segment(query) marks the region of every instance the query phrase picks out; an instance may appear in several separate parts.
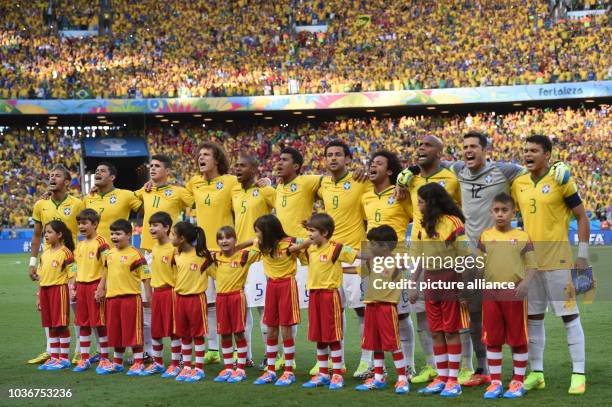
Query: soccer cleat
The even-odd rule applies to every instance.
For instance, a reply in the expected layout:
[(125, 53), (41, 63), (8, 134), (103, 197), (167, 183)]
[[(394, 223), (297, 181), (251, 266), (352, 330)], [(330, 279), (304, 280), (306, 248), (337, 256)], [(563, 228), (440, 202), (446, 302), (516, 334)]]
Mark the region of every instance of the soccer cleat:
[(175, 378), (180, 374), (181, 370), (182, 369), (178, 366), (172, 366), (171, 364), (161, 376), (161, 378)]
[(353, 378), (361, 379), (365, 379), (368, 375), (370, 371), (370, 364), (366, 361), (362, 360), (353, 374)]
[(398, 394), (404, 394), (409, 393), (410, 389), (410, 385), (408, 381), (402, 380), (398, 380), (395, 385), (395, 393)]
[(459, 373), (457, 380), (457, 382), (461, 385), (462, 385), (469, 380), (474, 375), (474, 371), (472, 369), (466, 368), (462, 368)]
[(432, 382), (427, 386), (423, 388), (418, 391), (419, 394), (437, 394), (443, 391), (445, 387), (445, 382), (442, 381), (438, 379), (434, 379), (434, 381)]
[(230, 377), (232, 376), (233, 372), (233, 370), (231, 369), (224, 369), (212, 380), (215, 382), (227, 382)]
[(462, 393), (461, 385), (456, 381), (452, 381), (448, 380), (446, 384), (443, 391), (439, 393), (441, 397), (450, 397), (448, 398), (456, 397), (460, 396)]
[(204, 365), (215, 364), (220, 363), (220, 356), (218, 351), (212, 351), (210, 350), (205, 353), (204, 358)]
[(78, 364), (78, 362), (82, 359), (81, 357), (81, 353), (77, 351), (78, 352), (75, 352), (74, 356), (71, 362), (73, 363), (71, 364)]
[(157, 363), (153, 363), (143, 370), (140, 376), (148, 376), (163, 373), (165, 372), (165, 367), (162, 365)]
[(385, 380), (381, 381), (378, 381), (374, 379), (370, 378), (366, 380), (365, 381), (365, 382), (355, 387), (355, 390), (360, 391), (368, 391), (372, 390), (383, 389), (387, 387), (387, 383)]
[(40, 371), (47, 370), (48, 367), (54, 364), (55, 364), (58, 359), (54, 358), (49, 358), (42, 364), (37, 368), (37, 370), (42, 370)]
[(98, 364), (98, 365), (96, 368), (96, 373), (99, 374), (105, 374), (104, 371), (107, 370), (112, 363), (107, 359), (106, 358), (102, 358)]
[(523, 386), (526, 391), (536, 390), (540, 390), (545, 388), (545, 381), (543, 372), (530, 372), (526, 378), (524, 382)]
[(54, 371), (67, 369), (71, 367), (71, 363), (69, 359), (65, 359), (64, 358), (60, 359), (55, 359), (55, 363), (51, 364), (47, 366), (46, 371)]
[(276, 380), (276, 375), (275, 373), (270, 371), (266, 371), (258, 378), (253, 382), (253, 384), (258, 385), (262, 385), (274, 383)]
[(486, 391), (483, 395), (484, 399), (496, 399), (502, 396), (503, 394), (503, 387), (502, 382), (498, 380), (495, 380), (491, 382), (491, 384), (487, 387)]
[(417, 375), (412, 378), (411, 382), (414, 384), (426, 383), (429, 382), (437, 377), (438, 375), (437, 371), (430, 365), (425, 365)]
[(128, 376), (142, 376), (144, 371), (145, 371), (145, 367), (144, 363), (138, 362), (136, 363), (135, 363), (131, 366), (126, 374)]
[(490, 384), (491, 382), (490, 376), (483, 374), (477, 374), (475, 373), (466, 381), (462, 384), (462, 386), (469, 387), (475, 387), (480, 386), (486, 384)]
[(333, 374), (329, 385), (329, 389), (332, 390), (338, 390), (343, 388), (344, 386), (344, 381), (342, 376), (338, 374)]
[(315, 365), (310, 369), (309, 374), (311, 376), (316, 376), (318, 374), (319, 370), (319, 362), (317, 361)]
[(100, 375), (107, 375), (116, 373), (120, 373), (124, 371), (124, 366), (120, 364), (116, 363), (109, 362), (109, 363), (105, 365), (105, 367), (100, 370), (96, 369), (96, 373)]
[(571, 379), (571, 384), (567, 394), (574, 395), (581, 395), (585, 393), (586, 389), (586, 376), (583, 374), (577, 374), (573, 373)]
[(92, 364), (98, 363), (99, 362), (101, 358), (101, 354), (99, 352), (89, 358), (89, 362)]
[(243, 381), (246, 381), (247, 377), (245, 371), (242, 369), (237, 369), (232, 373), (231, 377), (227, 380), (227, 383), (239, 383)]
[(303, 384), (302, 387), (307, 388), (312, 388), (324, 386), (328, 386), (330, 383), (330, 379), (328, 375), (316, 374), (311, 379), (311, 380)]
[(91, 366), (91, 364), (89, 360), (83, 360), (83, 359), (79, 361), (77, 365), (73, 370), (73, 372), (82, 372), (88, 370)]
[(518, 380), (513, 380), (509, 385), (508, 389), (503, 395), (504, 398), (512, 399), (519, 398), (523, 397), (526, 393), (527, 392), (524, 386), (523, 382), (517, 381)]
[(191, 367), (183, 367), (183, 368), (175, 380), (179, 382), (183, 382), (191, 373)]
[(292, 384), (296, 382), (296, 380), (295, 375), (291, 372), (284, 372), (282, 376), (274, 383), (275, 386), (284, 387), (290, 386)]
[(196, 368), (191, 370), (190, 375), (185, 378), (184, 382), (189, 382), (191, 383), (201, 381), (205, 379), (205, 374), (203, 370), (198, 368)]
[(42, 352), (37, 356), (27, 361), (28, 364), (43, 364), (48, 361), (51, 357), (49, 353), (45, 352)]

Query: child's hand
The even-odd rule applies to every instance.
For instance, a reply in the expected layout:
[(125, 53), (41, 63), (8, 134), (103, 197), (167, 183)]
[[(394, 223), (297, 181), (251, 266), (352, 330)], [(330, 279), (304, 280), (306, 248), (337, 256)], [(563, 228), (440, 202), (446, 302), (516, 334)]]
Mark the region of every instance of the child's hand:
[(76, 298), (76, 289), (74, 285), (69, 285), (69, 293), (71, 301), (74, 302)]
[(409, 301), (411, 304), (415, 304), (418, 299), (418, 291), (415, 289), (411, 289), (413, 290), (409, 290)]
[(143, 307), (147, 309), (149, 309), (151, 306), (150, 301), (143, 301)]
[(36, 294), (36, 307), (38, 311), (41, 311), (41, 307), (39, 293), (38, 291)]
[(150, 192), (153, 188), (153, 182), (150, 180), (143, 185), (145, 192)]
[(38, 281), (39, 279), (39, 277), (37, 273), (37, 268), (36, 266), (33, 266), (29, 267), (29, 275), (32, 281)]
[(105, 297), (105, 290), (99, 286), (96, 291), (95, 294), (95, 298), (96, 302), (100, 303)]
[(522, 280), (517, 286), (515, 290), (515, 294), (516, 298), (521, 299), (523, 299), (527, 297), (528, 291), (528, 284), (527, 280)]

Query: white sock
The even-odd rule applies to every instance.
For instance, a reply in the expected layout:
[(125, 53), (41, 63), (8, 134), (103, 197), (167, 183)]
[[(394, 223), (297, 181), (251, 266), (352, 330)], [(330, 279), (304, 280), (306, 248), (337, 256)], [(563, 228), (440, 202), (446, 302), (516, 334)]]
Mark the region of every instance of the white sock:
[(545, 338), (545, 333), (544, 320), (528, 319), (528, 334), (529, 338), (528, 351), (530, 367), (532, 371), (543, 371), (543, 359), (546, 339)]
[(144, 312), (143, 313), (143, 325), (144, 329), (143, 331), (144, 347), (144, 351), (150, 355), (152, 355), (153, 351), (152, 347), (151, 326), (151, 307), (147, 308), (143, 308)]
[[(360, 360), (360, 361), (367, 362), (369, 366), (372, 366), (373, 352), (374, 351), (366, 350), (362, 349)], [(364, 334), (364, 322), (365, 318), (362, 316), (357, 315), (359, 327), (359, 338), (363, 338)]]
[(46, 327), (43, 329), (45, 330), (46, 340), (46, 351), (49, 355), (52, 353), (50, 340), (49, 333), (49, 329), (50, 328)]
[(214, 350), (219, 351), (217, 328), (216, 307), (207, 307), (208, 327), (208, 331), (206, 344), (208, 350)]
[(420, 312), (416, 314), (417, 322), (417, 331), (419, 338), (420, 344), (427, 364), (435, 368), (435, 364), (433, 352), (433, 340), (429, 328), (425, 312)]
[(245, 335), (247, 342), (247, 357), (248, 359), (252, 359), (252, 341), (251, 341), (253, 325), (253, 320), (251, 312), (251, 308), (247, 308), (246, 318)]
[(409, 315), (403, 319), (399, 319), (399, 333), (401, 344), (401, 348), (404, 355), (404, 361), (406, 366), (410, 368), (414, 369), (414, 361), (415, 341), (412, 321)]
[(292, 336), (294, 340), (295, 341), (296, 341), (298, 329), (299, 324), (296, 324), (292, 326)]
[(460, 336), (462, 349), (461, 358), (461, 367), (466, 368), (473, 371), (474, 370), (473, 365), (473, 347), (471, 335), (470, 330), (466, 330), (460, 331)]
[(585, 374), (585, 338), (583, 329), (580, 321), (580, 317), (564, 324), (566, 329), (568, 346), (572, 363), (573, 373), (578, 373)]

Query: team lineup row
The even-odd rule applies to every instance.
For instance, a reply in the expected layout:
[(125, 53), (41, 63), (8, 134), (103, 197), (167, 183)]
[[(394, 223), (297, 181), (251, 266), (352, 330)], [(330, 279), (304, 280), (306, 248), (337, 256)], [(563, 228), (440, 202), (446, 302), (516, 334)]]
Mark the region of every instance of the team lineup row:
[[(282, 152), (277, 168), (280, 181), (275, 191), (265, 180), (255, 183), (257, 164), (249, 155), (241, 155), (235, 165), (236, 178), (227, 174), (230, 162), (218, 146), (208, 143), (201, 148), (198, 160), (202, 174), (192, 178), (185, 188), (166, 185), (171, 163), (162, 156), (153, 156), (150, 167), (151, 182), (136, 193), (112, 188), (116, 172), (110, 164), (99, 164), (95, 176), (97, 191), (79, 200), (66, 194), (65, 174), (59, 169), (50, 173), (51, 199), (36, 202), (33, 217), (38, 223), (34, 239), (39, 238), (51, 212), (71, 229), (76, 229), (76, 215), (85, 206), (99, 214), (98, 241), (114, 241), (110, 225), (144, 204), (142, 250), (154, 250), (152, 215), (163, 210), (175, 222), (182, 209), (194, 204), (201, 235), (208, 237), (208, 249), (216, 254), (201, 257), (214, 266), (216, 301), (216, 328), (221, 328), (222, 345), (233, 332), (238, 352), (238, 368), (225, 379), (241, 382), (247, 345), (243, 333), (244, 283), (223, 288), (219, 286), (221, 264), (238, 268), (247, 266), (257, 250), (235, 249), (236, 243), (252, 243), (259, 219), (273, 210), (282, 232), (262, 237), (252, 246), (259, 249), (268, 281), (264, 317), (267, 333), (266, 345), (268, 356), (278, 350), (278, 327), (284, 338), (286, 370), (279, 383), (291, 382), (291, 361), (294, 349), (290, 325), (268, 316), (268, 299), (296, 317), (291, 285), (270, 289), (280, 280), (292, 281), (291, 267), (284, 266), (280, 275), (269, 273), (265, 258), (274, 262), (308, 253), (309, 336), (317, 345), (319, 371), (309, 383), (313, 386), (331, 383), (330, 388), (342, 387), (342, 302), (336, 290), (351, 293), (353, 273), (368, 270), (367, 262), (360, 268), (354, 257), (367, 232), (375, 235), (367, 240), (384, 241), (380, 235), (404, 242), (407, 224), (412, 220), (411, 240), (416, 250), (441, 250), (430, 243), (447, 237), (458, 244), (449, 246), (457, 256), (462, 240), (476, 242), (486, 230), (493, 234), (498, 225), (490, 214), (493, 202), (505, 207), (508, 227), (514, 214), (514, 200), (521, 214), (528, 237), (516, 237), (516, 229), (499, 229), (503, 240), (534, 241), (538, 273), (507, 270), (503, 278), (517, 279), (517, 283), (529, 280), (529, 296), (544, 292), (539, 301), (529, 301), (529, 320), (529, 336), (538, 346), (529, 346), (530, 373), (523, 386), (522, 375), (527, 357), (526, 344), (514, 344), (515, 376), (508, 394), (521, 396), (525, 390), (544, 387), (542, 357), (544, 349), (543, 316), (549, 301), (558, 316), (562, 316), (569, 334), (573, 371), (570, 393), (584, 393), (584, 338), (576, 307), (565, 308), (554, 291), (567, 281), (568, 265), (573, 264), (566, 231), (571, 213), (578, 219), (580, 244), (576, 268), (586, 268), (588, 225), (581, 201), (568, 169), (562, 163), (548, 167), (552, 146), (547, 136), (528, 137), (525, 149), (526, 169), (513, 165), (486, 161), (486, 136), (471, 132), (464, 137), (464, 162), (441, 165), (442, 144), (436, 137), (424, 137), (417, 151), (417, 166), (402, 171), (397, 156), (384, 151), (373, 154), (367, 174), (369, 182), (347, 171), (351, 151), (343, 142), (333, 141), (326, 146), (325, 154), (330, 176), (298, 175), (302, 163), (300, 153), (289, 148)], [(423, 382), (439, 375), (424, 391), (456, 397), (462, 391), (456, 379), (462, 352), (474, 347), (480, 366), (466, 382), (481, 384), (491, 382), (487, 393), (502, 394), (496, 355), (501, 358), (501, 342), (487, 340), (481, 332), (481, 310), (487, 302), (469, 301), (470, 313), (455, 300), (425, 298), (423, 311), (411, 292), (412, 309), (431, 330), (430, 340), (421, 340), (430, 367)], [(396, 390), (407, 393), (406, 363), (412, 370), (414, 363), (410, 348), (405, 352), (390, 345), (392, 336), (364, 346), (362, 358), (367, 368), (373, 356), (374, 376), (363, 385), (365, 390), (384, 386), (380, 351), (393, 351), (400, 380)], [(367, 289), (364, 302), (346, 297), (345, 306), (356, 309), (366, 339), (369, 331), (381, 333), (386, 322), (378, 318), (373, 304), (393, 304), (395, 296), (369, 301)], [(318, 286), (315, 260), (339, 269), (339, 280), (324, 273), (324, 286)], [(189, 376), (193, 381), (199, 377), (198, 352), (203, 357), (204, 343), (189, 335), (189, 356), (192, 338), (196, 348), (196, 367)], [(155, 254), (152, 256), (153, 313), (156, 296), (172, 285), (155, 283)], [(311, 216), (316, 196), (321, 198), (328, 221)], [(457, 278), (456, 273), (424, 270), (424, 279)], [(173, 243), (183, 234), (184, 244), (195, 245), (193, 234), (178, 231), (179, 224), (174, 226)], [(110, 321), (115, 295), (106, 291), (106, 315)], [(385, 309), (379, 315), (395, 315), (394, 334), (400, 332), (403, 319)], [(123, 347), (136, 345), (135, 356), (142, 353), (139, 343), (119, 342), (119, 356)], [(181, 304), (174, 298), (175, 315), (185, 307), (194, 310), (196, 305)], [(330, 378), (327, 367), (328, 350), (331, 350), (334, 371)], [(559, 242), (552, 247), (538, 250), (538, 242)], [(32, 278), (38, 278), (34, 257), (30, 264)], [(261, 379), (267, 383), (277, 378), (267, 371)], [(162, 343), (153, 335), (153, 355)], [(57, 336), (56, 328), (48, 325), (50, 340)], [(102, 284), (94, 276), (95, 288), (91, 299)], [(283, 240), (289, 236), (300, 239), (293, 243)], [(33, 241), (33, 255), (37, 255), (38, 242)], [(473, 334), (473, 344), (461, 340)], [(192, 252), (186, 245), (176, 253)], [(63, 366), (61, 357), (50, 366)], [(525, 308), (525, 300), (512, 302)], [(371, 291), (382, 296), (382, 289)]]

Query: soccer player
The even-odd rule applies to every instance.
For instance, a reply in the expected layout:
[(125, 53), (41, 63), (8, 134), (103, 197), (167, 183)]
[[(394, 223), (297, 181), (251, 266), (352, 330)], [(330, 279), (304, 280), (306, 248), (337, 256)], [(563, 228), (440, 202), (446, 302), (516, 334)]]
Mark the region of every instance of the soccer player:
[(394, 266), (389, 268), (375, 269), (373, 261), (377, 258), (383, 259), (392, 256), (397, 245), (398, 237), (394, 229), (386, 224), (369, 230), (367, 235), (370, 260), (363, 262), (359, 273), (368, 277), (368, 284), (364, 300), (366, 304), (365, 317), (365, 328), (361, 346), (374, 352), (374, 377), (368, 379), (362, 384), (355, 388), (360, 391), (366, 391), (385, 388), (387, 385), (383, 369), (384, 365), (384, 352), (389, 350), (392, 354), (398, 377), (395, 387), (396, 394), (404, 394), (410, 392), (405, 360), (400, 343), (398, 311), (397, 307), (403, 290), (388, 287), (384, 284), (399, 282), (402, 276), (402, 272)]
[[(43, 226), (53, 220), (60, 220), (65, 223), (68, 228), (71, 232), (75, 242), (78, 232), (76, 216), (84, 207), (83, 203), (80, 199), (69, 194), (68, 192), (71, 180), (71, 174), (61, 163), (53, 166), (49, 174), (48, 185), (48, 190), (51, 194), (49, 199), (40, 199), (34, 205), (32, 214), (32, 218), (34, 222), (34, 228), (31, 241), (31, 256), (29, 262), (29, 274), (31, 279), (34, 280), (37, 273), (37, 265), (43, 233)], [(28, 361), (31, 364), (36, 364), (43, 363), (50, 358), (50, 344), (48, 330), (49, 329), (45, 328), (47, 339), (47, 351)], [(43, 248), (48, 247), (44, 243)]]
[[(270, 186), (259, 187), (255, 181), (259, 164), (254, 156), (242, 153), (238, 158), (234, 166), (234, 171), (240, 184), (234, 186), (232, 190), (232, 205), (234, 216), (235, 226), (238, 242), (246, 242), (255, 238), (255, 233), (253, 227), (255, 220), (264, 215), (271, 213), (276, 196), (275, 190)], [(248, 355), (250, 360), (252, 353), (252, 345), (251, 336), (253, 325), (253, 318), (250, 308), (256, 308), (260, 315), (260, 327), (262, 338), (262, 343), (266, 343), (267, 328), (263, 322), (263, 306), (252, 305), (254, 298), (247, 298), (247, 318), (245, 334), (248, 346)], [(266, 282), (263, 272), (250, 274), (253, 278), (247, 283), (256, 286), (264, 287), (264, 299)], [(261, 262), (252, 265), (259, 270), (263, 269)]]
[(38, 281), (39, 288), (37, 305), (41, 313), (42, 326), (49, 329), (51, 357), (48, 361), (39, 366), (38, 370), (44, 370), (53, 371), (67, 369), (72, 365), (68, 357), (70, 345), (70, 331), (68, 327), (70, 318), (69, 299), (70, 292), (74, 291), (74, 260), (73, 256), (74, 242), (71, 232), (61, 220), (52, 220), (45, 225), (44, 230), (45, 241), (48, 249), (43, 252), (37, 271), (32, 278)]
[[(457, 283), (460, 279), (459, 273), (452, 267), (446, 267), (435, 259), (456, 258), (470, 255), (467, 238), (465, 237), (463, 224), (464, 218), (458, 206), (445, 189), (437, 183), (428, 183), (418, 189), (418, 203), (419, 211), (422, 215), (421, 226), (411, 246), (412, 257), (421, 257), (426, 264), (420, 264), (412, 277), (413, 282), (418, 282), (420, 272), (425, 271), (423, 282), (430, 284), (436, 282)], [(425, 309), (429, 327), (432, 333), (436, 366), (439, 376), (426, 387), (418, 391), (423, 394), (439, 394), (444, 397), (456, 397), (462, 394), (461, 386), (457, 381), (461, 358), (461, 341), (458, 332), (469, 325), (469, 312), (459, 300), (460, 290), (455, 286), (443, 290), (425, 289)], [(417, 295), (416, 290), (411, 290), (411, 301), (416, 301)]]
[[(331, 174), (322, 177), (318, 195), (323, 201), (325, 213), (329, 214), (334, 221), (334, 235), (327, 238), (357, 249), (365, 237), (364, 213), (360, 198), (373, 187), (369, 181), (359, 183), (347, 168), (352, 158), (352, 154), (348, 146), (340, 140), (331, 140), (325, 147), (324, 153), (327, 167)], [(363, 333), (364, 315), (365, 309), (362, 301), (361, 278), (354, 273), (359, 261), (342, 264), (348, 273), (343, 277), (342, 290), (346, 307), (354, 309), (359, 321), (359, 331)], [(366, 350), (362, 350), (359, 366), (354, 373), (353, 377), (361, 377), (367, 374), (371, 366), (372, 352)], [(316, 366), (311, 371), (315, 370)]]
[[(232, 226), (224, 226), (216, 234), (217, 243), (221, 251), (215, 254), (216, 267), (212, 275), (215, 280), (217, 289), (216, 305), (217, 319), (217, 330), (222, 340), (222, 349), (225, 367), (213, 381), (218, 382), (238, 383), (247, 379), (245, 369), (247, 357), (247, 343), (244, 332), (245, 332), (247, 305), (244, 290), (249, 268), (255, 261), (259, 260), (260, 256), (258, 252), (253, 250), (236, 250), (236, 232)], [(234, 361), (232, 353), (232, 336), (237, 349), (237, 357), (236, 370), (232, 370)]]
[[(524, 228), (534, 243), (537, 262), (539, 271), (529, 287), (528, 325), (529, 329), (529, 359), (531, 371), (524, 383), (525, 390), (540, 389), (545, 387), (543, 368), (543, 356), (545, 344), (544, 315), (549, 304), (556, 315), (562, 317), (566, 330), (568, 347), (572, 364), (572, 374), (569, 394), (583, 394), (586, 389), (585, 364), (585, 340), (575, 296), (568, 295), (567, 284), (571, 279), (570, 270), (574, 265), (579, 271), (587, 267), (589, 233), (589, 222), (575, 182), (572, 177), (563, 185), (559, 185), (554, 179), (554, 172), (549, 165), (552, 152), (552, 143), (548, 137), (543, 135), (535, 135), (527, 138), (524, 149), (524, 160), (529, 173), (519, 176), (512, 185), (512, 193), (518, 205), (524, 224)], [(579, 243), (577, 260), (573, 261), (571, 248), (568, 239), (569, 222), (572, 215), (577, 218)]]
[[(319, 213), (311, 216), (306, 224), (309, 236), (308, 240), (298, 246), (298, 249), (306, 248), (306, 253), (308, 261), (308, 271), (307, 288), (309, 292), (309, 302), (308, 315), (309, 321), (308, 340), (317, 344), (318, 373), (302, 386), (308, 388), (328, 386), (330, 390), (337, 390), (342, 388), (344, 384), (343, 375), (343, 360), (341, 341), (343, 337), (342, 306), (339, 290), (342, 284), (343, 276), (342, 262), (352, 264), (357, 257), (358, 252), (347, 246), (329, 240), (335, 232), (334, 220), (329, 214)], [(328, 361), (330, 349), (333, 367), (331, 379), (329, 374)]]
[[(494, 196), (491, 214), (496, 226), (483, 230), (477, 247), (483, 255), (485, 266), (484, 278), (488, 282), (512, 283), (516, 288), (493, 290), (486, 290), (483, 294), (482, 308), (483, 320), (483, 339), (487, 348), (487, 354), (492, 381), (484, 395), (484, 399), (494, 399), (502, 396), (506, 398), (520, 398), (526, 393), (523, 383), (527, 362), (527, 302), (525, 298), (528, 292), (529, 283), (537, 271), (537, 266), (533, 245), (527, 233), (511, 226), (515, 211), (514, 201), (506, 192)], [(502, 347), (505, 342), (511, 347), (514, 373), (508, 389), (504, 394), (502, 382)]]
[[(230, 162), (224, 149), (216, 143), (206, 142), (200, 148), (198, 154), (198, 163), (201, 175), (196, 175), (191, 178), (186, 185), (187, 191), (191, 193), (193, 197), (197, 225), (203, 229), (206, 236), (216, 236), (217, 231), (223, 226), (234, 224), (232, 208), (232, 188), (239, 184), (236, 177), (228, 174), (230, 166)], [(210, 278), (206, 294), (209, 331), (207, 336), (208, 342), (208, 349), (205, 355), (205, 363), (220, 363), (218, 340), (215, 303), (216, 298), (214, 281)], [(219, 248), (215, 238), (208, 242), (210, 252), (218, 252)]]
[[(173, 221), (172, 216), (168, 212), (159, 211), (148, 216), (149, 232), (155, 242), (151, 250), (151, 263), (150, 261), (152, 294), (151, 307), (151, 327), (153, 363), (144, 370), (143, 375), (151, 375), (161, 373), (163, 378), (175, 378), (180, 372), (179, 364), (181, 357), (181, 339), (173, 333), (174, 319), (173, 299), (176, 273), (176, 263), (174, 259), (175, 248), (169, 236)], [(171, 341), (171, 362), (166, 371), (163, 360), (163, 340), (167, 336)]]
[[(395, 184), (398, 176), (402, 169), (399, 159), (396, 154), (382, 150), (372, 154), (369, 167), (369, 178), (373, 185), (373, 189), (365, 193), (362, 197), (362, 204), (366, 219), (368, 231), (383, 225), (388, 225), (394, 229), (400, 248), (404, 248), (406, 244), (405, 239), (407, 227), (411, 219), (412, 208), (410, 199), (398, 200), (395, 195)], [(414, 370), (414, 334), (409, 312), (411, 307), (408, 298), (408, 292), (403, 292), (398, 303), (399, 323), (399, 331), (403, 354), (406, 358), (406, 366), (410, 375)]]
[[(291, 244), (297, 240), (284, 232), (282, 225), (276, 216), (269, 214), (256, 219), (254, 226), (257, 238), (254, 244), (254, 249), (260, 252), (263, 259), (264, 269), (267, 279), (265, 295), (265, 304), (263, 320), (268, 329), (266, 344), (267, 366), (266, 372), (253, 383), (259, 385), (273, 383), (277, 386), (288, 386), (296, 382), (294, 372), (293, 361), (295, 353), (295, 345), (292, 327), (300, 323), (300, 313), (297, 283), (295, 277), (297, 270), (297, 255), (290, 252)], [(283, 339), (284, 365), (284, 374), (276, 381), (276, 360), (278, 353), (278, 346), (279, 326)]]
[(117, 170), (115, 166), (110, 163), (102, 162), (96, 168), (94, 176), (94, 184), (97, 189), (95, 193), (91, 193), (85, 196), (83, 200), (85, 207), (94, 209), (100, 216), (100, 222), (98, 228), (98, 232), (107, 242), (111, 240), (110, 236), (111, 234), (110, 226), (115, 220), (122, 219), (128, 219), (131, 211), (138, 212), (141, 207), (141, 202), (134, 192), (127, 190), (114, 187), (114, 181), (117, 175)]
[[(418, 200), (418, 191), (421, 186), (431, 183), (437, 183), (445, 188), (448, 193), (457, 204), (461, 204), (460, 187), (456, 175), (451, 171), (440, 164), (444, 146), (440, 139), (432, 135), (427, 135), (421, 140), (417, 149), (417, 158), (418, 174), (414, 175), (410, 168), (403, 170), (398, 177), (398, 184), (402, 187), (406, 187), (411, 198), (413, 223), (411, 233), (411, 241), (414, 241), (419, 232), (422, 228), (421, 224), (422, 214), (417, 204)], [(413, 304), (412, 311), (416, 314), (417, 324), (417, 331), (422, 349), (426, 359), (426, 364), (417, 375), (411, 379), (411, 383), (425, 383), (435, 378), (438, 374), (434, 368), (434, 362), (432, 338), (428, 325), (423, 302), (419, 301)], [(462, 341), (470, 341), (470, 336), (468, 331), (462, 336)]]
[(141, 295), (141, 282), (144, 282), (145, 298), (145, 306), (150, 306), (146, 303), (151, 298), (150, 273), (145, 259), (141, 253), (130, 244), (132, 229), (130, 222), (124, 219), (117, 219), (110, 225), (111, 239), (114, 247), (110, 249), (106, 258), (105, 269), (95, 297), (99, 301), (106, 297), (106, 316), (108, 340), (108, 345), (114, 347), (113, 363), (100, 369), (97, 373), (103, 375), (124, 372), (123, 357), (126, 347), (131, 347), (135, 361), (126, 374), (130, 376), (139, 376), (144, 371), (143, 356), (143, 301)]
[[(174, 289), (175, 294), (174, 311), (174, 334), (181, 338), (184, 369), (176, 377), (176, 381), (195, 382), (204, 380), (204, 338), (207, 332), (206, 290), (208, 282), (208, 276), (214, 268), (214, 260), (206, 245), (206, 237), (203, 229), (186, 222), (178, 222), (173, 229), (172, 243), (177, 251), (174, 260), (176, 267), (176, 279)], [(195, 368), (191, 370), (192, 341), (195, 348)]]
[(81, 359), (72, 371), (81, 372), (90, 369), (91, 363), (89, 359), (92, 329), (96, 330), (99, 341), (101, 359), (99, 365), (100, 370), (109, 364), (108, 355), (108, 341), (105, 318), (105, 304), (104, 300), (97, 302), (95, 296), (97, 290), (100, 283), (106, 257), (110, 248), (107, 242), (97, 232), (100, 217), (94, 209), (84, 209), (77, 215), (78, 229), (84, 239), (78, 242), (74, 253), (76, 261), (76, 282), (75, 325), (80, 326), (79, 339)]

